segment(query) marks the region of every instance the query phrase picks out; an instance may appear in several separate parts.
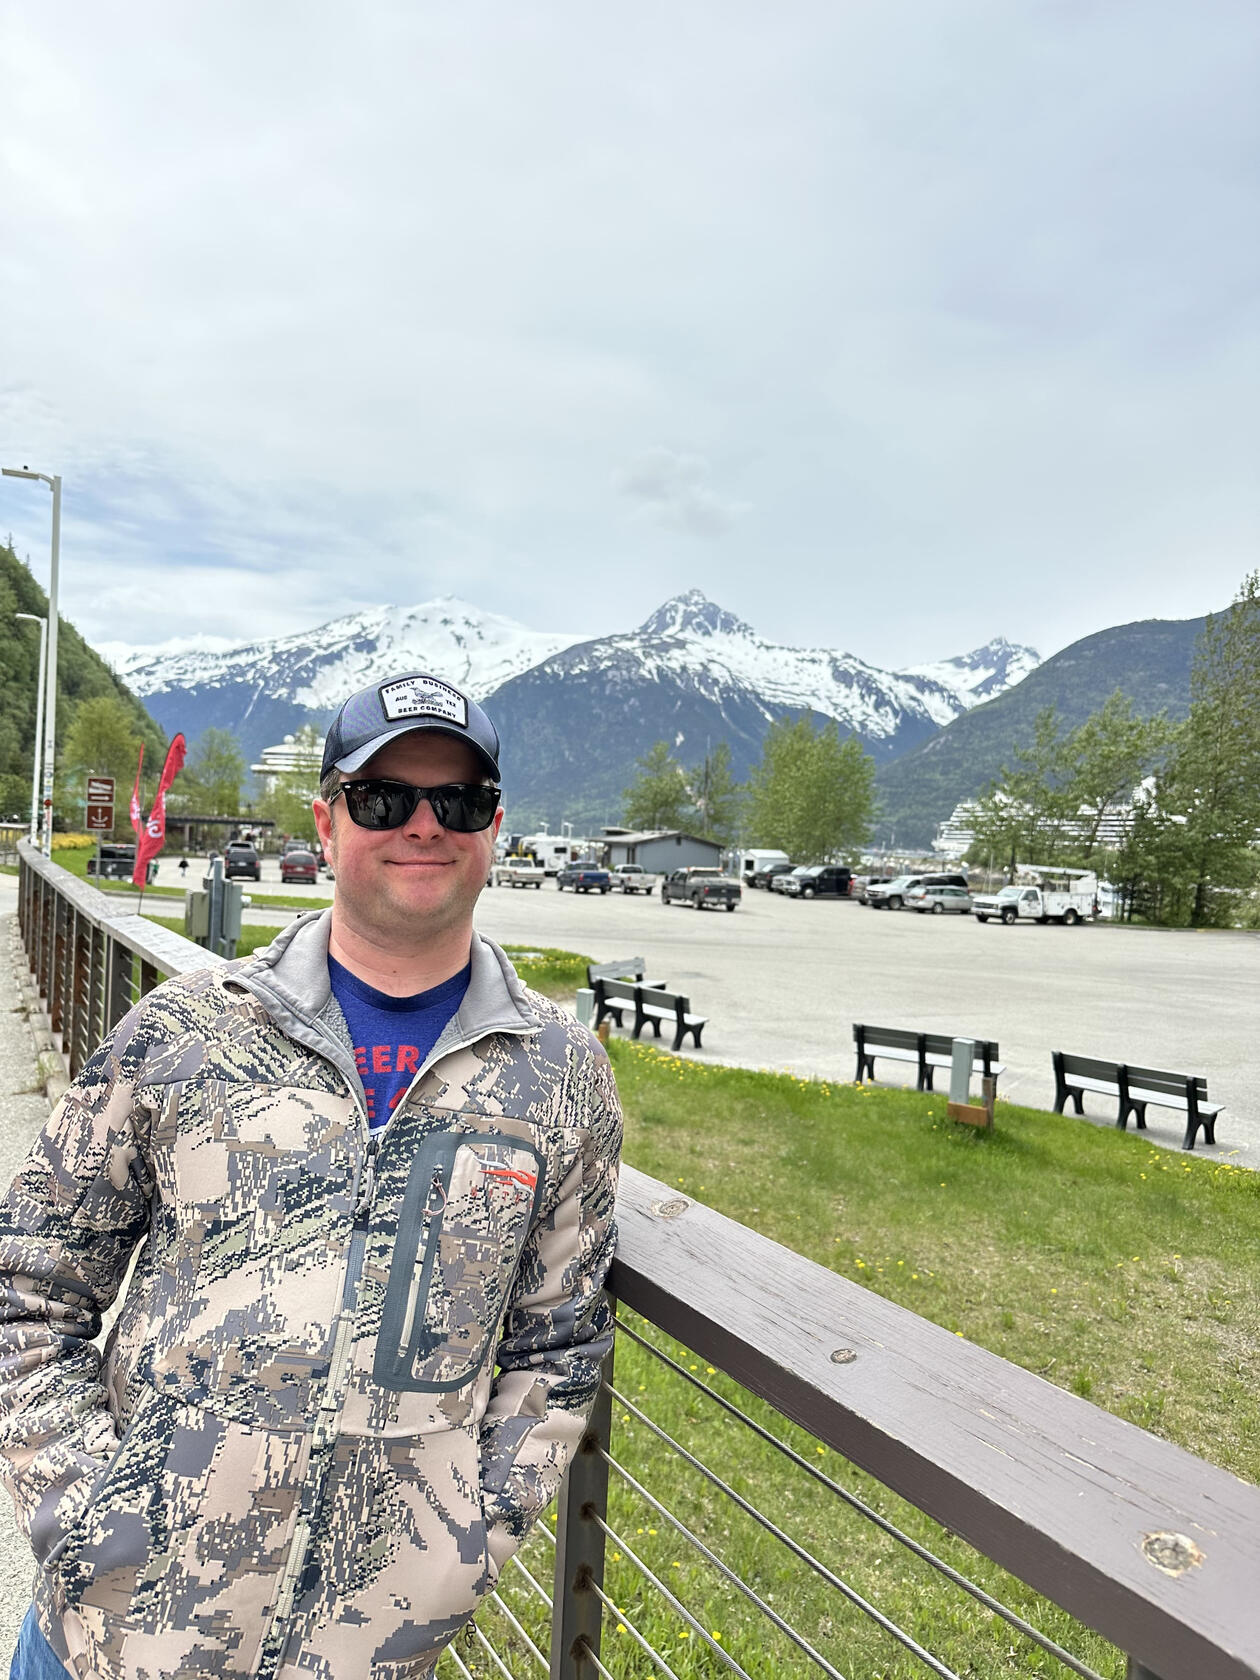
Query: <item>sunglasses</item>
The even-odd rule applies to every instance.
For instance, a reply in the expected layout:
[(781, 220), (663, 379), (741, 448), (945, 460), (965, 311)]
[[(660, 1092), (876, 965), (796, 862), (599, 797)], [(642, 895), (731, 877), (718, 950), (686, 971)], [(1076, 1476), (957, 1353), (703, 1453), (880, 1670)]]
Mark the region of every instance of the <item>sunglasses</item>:
[(428, 800), (436, 820), (443, 828), (460, 833), (479, 832), (489, 827), (498, 808), (501, 789), (493, 784), (452, 783), (434, 787), (422, 787), (388, 779), (367, 779), (342, 783), (331, 799), (344, 795), (349, 816), (358, 827), (379, 831), (397, 829), (409, 820), (422, 800)]

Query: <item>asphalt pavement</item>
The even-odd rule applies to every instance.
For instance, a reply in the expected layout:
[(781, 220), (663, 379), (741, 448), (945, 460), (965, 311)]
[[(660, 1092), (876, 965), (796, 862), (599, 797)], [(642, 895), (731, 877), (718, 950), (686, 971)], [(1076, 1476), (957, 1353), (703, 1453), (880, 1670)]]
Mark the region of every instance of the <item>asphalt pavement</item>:
[[(1054, 1099), (1051, 1053), (1055, 1049), (1206, 1075), (1211, 1099), (1225, 1104), (1215, 1149), (1198, 1143), (1200, 1153), (1260, 1168), (1260, 1106), (1254, 1049), (1260, 1002), (1260, 934), (1142, 929), (1104, 923), (1076, 927), (980, 924), (971, 917), (871, 910), (854, 901), (800, 900), (749, 890), (734, 914), (663, 905), (659, 896), (575, 895), (547, 883), (541, 890), (496, 888), (481, 895), (478, 926), (495, 940), (577, 950), (598, 961), (639, 954), (670, 987), (688, 994), (694, 1012), (708, 1017), (701, 1060), (787, 1070), (813, 1077), (850, 1080), (854, 1077), (853, 1022), (998, 1040), (1005, 1069), (998, 1090), (1004, 1098), (1049, 1110)], [(1148, 1110), (1149, 1141), (1179, 1148), (1185, 1125), (1172, 1110)], [(903, 1082), (905, 1067), (876, 1062), (881, 1081)], [(1104, 1098), (1085, 1098), (1100, 1124), (1116, 1111)]]

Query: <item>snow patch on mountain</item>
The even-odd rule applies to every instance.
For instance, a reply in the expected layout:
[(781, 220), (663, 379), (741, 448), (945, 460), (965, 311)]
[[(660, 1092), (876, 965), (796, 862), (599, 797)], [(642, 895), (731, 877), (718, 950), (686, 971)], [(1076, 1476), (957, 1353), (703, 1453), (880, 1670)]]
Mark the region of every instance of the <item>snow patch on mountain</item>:
[[(768, 719), (784, 707), (818, 712), (870, 739), (891, 739), (912, 719), (942, 727), (972, 705), (1016, 681), (1039, 662), (1036, 653), (999, 638), (974, 652), (922, 668), (890, 673), (847, 653), (825, 648), (803, 649), (765, 642), (743, 621), (712, 603), (696, 589), (666, 601), (635, 631), (568, 648), (545, 663), (547, 671), (557, 676), (605, 673), (610, 680), (679, 681), (719, 706), (735, 693), (754, 694)], [(1004, 670), (1019, 672), (1002, 680)]]
[(219, 649), (200, 647), (130, 650), (116, 664), (119, 675), (143, 700), (175, 690), (210, 690), (242, 685), (271, 700), (281, 699), (326, 715), (357, 690), (409, 670), (435, 671), (480, 699), (580, 638), (570, 633), (533, 631), (507, 618), (447, 596), (413, 607), (388, 606), (368, 609), (283, 638)]

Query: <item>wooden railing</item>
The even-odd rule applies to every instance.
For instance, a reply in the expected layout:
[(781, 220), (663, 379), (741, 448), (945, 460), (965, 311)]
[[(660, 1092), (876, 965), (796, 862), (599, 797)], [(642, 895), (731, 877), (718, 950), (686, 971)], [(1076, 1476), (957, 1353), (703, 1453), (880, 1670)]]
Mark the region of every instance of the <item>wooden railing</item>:
[[(879, 1297), (665, 1185), (625, 1166), (618, 1208), (620, 1243), (610, 1287), (620, 1313), (639, 1318), (719, 1371), (1034, 1589), (1125, 1653), (1129, 1680), (1257, 1680), (1260, 1675), (1260, 1490)], [(20, 922), (29, 962), (72, 1077), (98, 1038), (158, 979), (215, 961), (203, 949), (136, 916), (21, 843)], [(506, 1596), (506, 1576), (494, 1596), (519, 1650), (556, 1680), (676, 1672), (650, 1639), (609, 1645), (605, 1583), (609, 1474), (628, 1475), (614, 1413), (636, 1403), (618, 1393), (613, 1359), (595, 1415), (560, 1496), (550, 1592), (518, 1562), (535, 1596), (546, 1600), (545, 1635)], [(1070, 1671), (1092, 1677), (1096, 1671), (964, 1580), (972, 1598)], [(790, 1629), (794, 1673), (839, 1674), (812, 1628)], [(672, 1610), (708, 1641), (713, 1666), (744, 1676), (752, 1657), (720, 1647), (662, 1581), (655, 1582)], [(907, 1661), (946, 1677), (954, 1671), (901, 1628), (891, 1630)], [(512, 1673), (501, 1654), (484, 1671), (468, 1646), (451, 1650), (440, 1671)], [(786, 1620), (757, 1594), (735, 1582), (782, 1635)], [(879, 1614), (839, 1580), (836, 1588), (854, 1614)], [(725, 1498), (740, 1498), (721, 1474), (700, 1465)], [(640, 1490), (666, 1514), (669, 1489)], [(923, 1555), (925, 1550), (875, 1515), (882, 1528)], [(778, 1533), (771, 1513), (753, 1512), (766, 1529)]]

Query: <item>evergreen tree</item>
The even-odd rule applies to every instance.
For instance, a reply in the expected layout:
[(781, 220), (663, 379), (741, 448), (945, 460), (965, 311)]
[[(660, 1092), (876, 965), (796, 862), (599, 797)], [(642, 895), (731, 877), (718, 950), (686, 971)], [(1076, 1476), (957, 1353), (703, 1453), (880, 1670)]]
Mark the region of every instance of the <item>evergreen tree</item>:
[(180, 809), (205, 815), (236, 816), (240, 814), (240, 798), (247, 767), (235, 736), (228, 729), (208, 728), (203, 732), (189, 757), (189, 762), (176, 787), (183, 783), (183, 796)]
[(808, 714), (793, 719), (783, 718), (772, 724), (764, 739), (761, 759), (753, 769), (749, 784), (747, 827), (752, 846), (780, 849), (801, 862), (821, 862), (856, 850), (868, 841), (875, 806), (873, 761), (852, 734), (842, 743), (834, 719), (817, 731)]
[(634, 783), (623, 792), (623, 821), (627, 827), (634, 830), (675, 829), (683, 827), (691, 798), (684, 773), (665, 741), (657, 741), (645, 756), (635, 761), (639, 773)]

